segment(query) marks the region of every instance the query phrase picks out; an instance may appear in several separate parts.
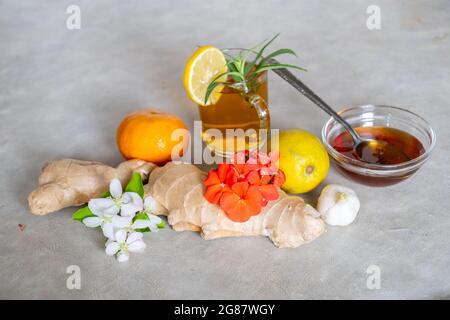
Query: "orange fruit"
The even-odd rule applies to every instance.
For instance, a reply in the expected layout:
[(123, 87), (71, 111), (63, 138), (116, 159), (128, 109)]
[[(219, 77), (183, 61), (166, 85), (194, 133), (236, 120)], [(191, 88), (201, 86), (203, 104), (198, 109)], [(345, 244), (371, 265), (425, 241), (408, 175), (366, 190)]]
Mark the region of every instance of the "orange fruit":
[[(188, 131), (186, 126), (180, 118), (172, 114), (165, 113), (155, 109), (143, 109), (126, 115), (120, 124), (117, 130), (117, 145), (122, 155), (127, 159), (139, 159), (151, 162), (160, 165), (172, 160), (172, 151), (175, 146), (179, 149), (178, 156), (182, 156), (188, 141)], [(172, 140), (172, 133), (177, 129), (185, 129), (180, 136), (175, 136), (176, 140)], [(184, 144), (180, 145), (181, 141)]]

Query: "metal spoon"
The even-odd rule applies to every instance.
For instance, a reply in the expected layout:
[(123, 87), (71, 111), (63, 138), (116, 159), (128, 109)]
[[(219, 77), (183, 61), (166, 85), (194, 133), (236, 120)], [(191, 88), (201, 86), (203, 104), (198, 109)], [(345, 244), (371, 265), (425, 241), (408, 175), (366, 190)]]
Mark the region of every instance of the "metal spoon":
[[(411, 160), (404, 153), (395, 146), (385, 141), (381, 140), (369, 139), (363, 138), (354, 130), (350, 124), (346, 121), (326, 103), (294, 75), (287, 69), (283, 68), (279, 69), (270, 69), (286, 81), (324, 111), (334, 118), (338, 122), (339, 122), (350, 135), (353, 141), (353, 149), (354, 153), (358, 158), (367, 162), (369, 158), (371, 163), (386, 163), (390, 161), (386, 159), (402, 157), (402, 163)], [(278, 64), (278, 61), (274, 59), (270, 59), (269, 64)]]

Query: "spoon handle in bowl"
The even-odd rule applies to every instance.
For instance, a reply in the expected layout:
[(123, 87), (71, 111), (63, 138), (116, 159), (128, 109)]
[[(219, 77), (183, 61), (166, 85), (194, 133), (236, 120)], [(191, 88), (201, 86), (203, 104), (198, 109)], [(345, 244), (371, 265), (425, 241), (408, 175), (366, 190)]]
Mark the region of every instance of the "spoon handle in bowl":
[[(359, 140), (359, 138), (353, 134), (355, 134), (354, 129), (333, 109), (302, 82), (293, 74), (289, 70), (285, 68), (279, 69), (270, 69), (290, 84), (301, 93), (320, 108), (339, 122), (355, 139)], [(268, 63), (275, 64), (280, 63), (274, 59), (270, 59)]]

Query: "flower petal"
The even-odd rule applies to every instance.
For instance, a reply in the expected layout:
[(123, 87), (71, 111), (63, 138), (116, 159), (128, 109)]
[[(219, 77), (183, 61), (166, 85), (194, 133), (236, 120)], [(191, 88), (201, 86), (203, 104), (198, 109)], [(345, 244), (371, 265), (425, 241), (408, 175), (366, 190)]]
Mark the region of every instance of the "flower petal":
[(141, 207), (141, 211), (144, 207), (143, 204), (143, 200), (139, 194), (135, 192), (126, 192), (125, 191), (124, 196), (128, 196), (130, 200), (129, 202), (130, 202), (137, 205)]
[(279, 195), (278, 191), (276, 186), (272, 184), (267, 184), (258, 187), (262, 195), (265, 199), (270, 201), (278, 199)]
[(152, 213), (156, 211), (157, 209), (157, 203), (155, 199), (151, 196), (147, 196), (144, 201), (144, 207), (145, 211)]
[(114, 255), (118, 252), (120, 247), (118, 243), (113, 241), (108, 244), (105, 249), (106, 254), (110, 256)]
[(121, 216), (132, 217), (134, 217), (136, 213), (142, 210), (142, 207), (133, 203), (129, 203), (127, 204), (123, 204), (121, 207)]
[(227, 186), (223, 187), (219, 184), (217, 185), (212, 185), (206, 188), (204, 195), (204, 196), (209, 202), (217, 205), (226, 187), (228, 189), (230, 188)]
[(127, 232), (124, 230), (118, 230), (115, 234), (115, 239), (120, 245), (120, 243), (124, 243), (126, 241), (127, 237)]
[(270, 184), (271, 180), (272, 180), (272, 176), (270, 175), (263, 175), (261, 176), (260, 185), (263, 185)]
[(122, 251), (117, 254), (117, 260), (120, 262), (127, 262), (129, 259), (129, 254), (126, 252), (125, 252)]
[(151, 224), (149, 227), (150, 231), (154, 233), (159, 231), (159, 229), (155, 224)]
[(242, 200), (240, 200), (235, 203), (235, 205), (227, 210), (224, 210), (228, 218), (235, 222), (245, 222), (250, 219), (252, 215), (250, 211), (246, 202)]
[(93, 228), (97, 227), (101, 225), (103, 221), (103, 219), (99, 217), (88, 217), (84, 219), (83, 218), (83, 223), (88, 227)]
[(116, 241), (112, 240), (113, 239), (108, 239), (105, 244), (105, 248), (106, 247), (110, 244)]
[(132, 217), (125, 216), (119, 216), (117, 215), (112, 218), (112, 222), (115, 228), (122, 229), (127, 227), (131, 225), (132, 223)]
[(122, 195), (122, 187), (121, 183), (119, 179), (116, 178), (112, 180), (109, 187), (111, 196), (116, 199), (120, 198)]
[(104, 214), (105, 215), (113, 216), (117, 215), (120, 211), (120, 207), (115, 204), (114, 205), (107, 209), (105, 209)]
[(286, 179), (285, 175), (283, 171), (279, 169), (277, 172), (278, 173), (274, 176), (273, 183), (274, 184), (281, 188), (281, 187), (284, 183)]
[(258, 172), (254, 170), (249, 173), (246, 178), (248, 183), (252, 184), (253, 185), (259, 185), (261, 182), (261, 178)]
[(227, 177), (228, 172), (230, 169), (230, 165), (225, 163), (220, 163), (217, 169), (217, 174), (220, 181), (221, 182), (225, 182), (225, 181)]
[(249, 188), (249, 183), (245, 181), (241, 181), (243, 182), (238, 182), (233, 185), (232, 187), (232, 191), (237, 194), (240, 198), (244, 197), (247, 192), (247, 191)]
[(130, 244), (134, 242), (142, 239), (143, 238), (143, 234), (140, 232), (132, 232), (128, 237), (126, 241), (127, 244)]
[(238, 195), (233, 192), (226, 192), (228, 193), (224, 193), (222, 197), (220, 199), (220, 207), (226, 212), (235, 207), (240, 200), (240, 198)]
[(163, 220), (159, 217), (155, 215), (147, 213), (147, 215), (149, 219), (152, 222), (150, 223), (156, 224), (156, 225), (161, 223), (162, 221)]
[(132, 228), (135, 229), (144, 229), (150, 226), (153, 223), (149, 220), (138, 219), (132, 224)]
[(145, 250), (146, 246), (146, 245), (143, 240), (138, 240), (133, 242), (128, 245), (128, 249), (130, 252), (134, 252), (134, 253), (138, 252), (142, 252)]
[(110, 239), (115, 239), (114, 236), (114, 228), (113, 223), (103, 223), (102, 225), (102, 229), (104, 236)]
[(110, 207), (114, 206), (114, 203), (112, 199), (108, 198), (95, 198), (97, 199), (92, 199), (88, 202), (88, 206), (90, 210), (93, 214), (101, 217)]
[(237, 172), (233, 167), (229, 167), (231, 168), (228, 172), (226, 177), (225, 182), (228, 186), (231, 186), (238, 181), (238, 177)]
[(203, 182), (206, 187), (214, 185), (220, 184), (221, 182), (218, 176), (217, 172), (212, 170), (213, 171), (209, 171), (208, 174), (207, 178)]

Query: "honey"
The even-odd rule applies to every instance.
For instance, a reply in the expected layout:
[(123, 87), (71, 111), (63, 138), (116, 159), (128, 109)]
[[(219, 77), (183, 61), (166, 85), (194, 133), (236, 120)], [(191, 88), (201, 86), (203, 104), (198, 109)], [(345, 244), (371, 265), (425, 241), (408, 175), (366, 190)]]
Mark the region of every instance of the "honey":
[[(369, 127), (359, 127), (355, 129), (361, 138), (375, 140), (370, 146), (370, 148), (360, 155), (356, 154), (351, 136), (346, 131), (337, 136), (332, 143), (333, 148), (340, 153), (350, 158), (362, 161), (370, 164), (393, 165), (401, 164), (414, 159), (425, 153), (425, 149), (420, 141), (412, 135), (399, 129), (377, 126), (371, 126)], [(398, 183), (415, 172), (410, 172), (407, 176), (385, 177), (386, 176), (374, 177), (370, 177), (345, 170), (339, 167), (340, 170), (348, 177), (360, 183), (373, 186), (384, 186)], [(389, 152), (383, 149), (389, 147)], [(380, 143), (375, 142), (380, 141)]]
[[(360, 156), (356, 155), (354, 151), (353, 141), (347, 130), (336, 137), (333, 143), (333, 148), (340, 153), (348, 157), (360, 160), (369, 163), (387, 165), (391, 165), (403, 163), (415, 159), (425, 152), (423, 145), (417, 138), (408, 133), (398, 129), (387, 127), (374, 126), (372, 127), (359, 127), (355, 129), (362, 139), (376, 140), (371, 144), (369, 152), (365, 152)], [(387, 145), (393, 152), (386, 153), (383, 149)], [(385, 142), (386, 144), (382, 143), (378, 143), (375, 141)]]

